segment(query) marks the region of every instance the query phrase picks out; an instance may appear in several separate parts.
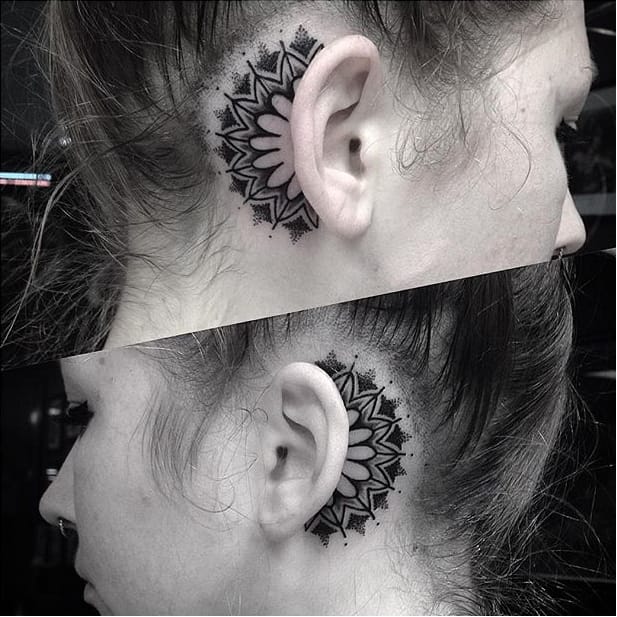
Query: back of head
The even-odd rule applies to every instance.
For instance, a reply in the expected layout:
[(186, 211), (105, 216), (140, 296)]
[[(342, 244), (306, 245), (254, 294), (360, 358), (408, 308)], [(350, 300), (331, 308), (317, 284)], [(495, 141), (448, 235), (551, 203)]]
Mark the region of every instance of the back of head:
[[(222, 409), (228, 400), (258, 418), (264, 407), (254, 388), (289, 361), (312, 361), (332, 377), (342, 393), (348, 413), (363, 408), (357, 425), (351, 424), (350, 444), (354, 442), (354, 430), (381, 434), (383, 442), (373, 436), (364, 443), (389, 456), (372, 460), (375, 469), (388, 462), (389, 490), (376, 484), (364, 507), (350, 499), (331, 502), (305, 526), (335, 552), (348, 545), (357, 548), (359, 556), (379, 533), (380, 509), (390, 506), (392, 513), (381, 532), (403, 578), (418, 577), (418, 570), (406, 570), (409, 563), (419, 564), (431, 587), (423, 611), (500, 614), (514, 610), (532, 614), (548, 601), (524, 573), (526, 550), (538, 532), (538, 515), (548, 503), (543, 483), (551, 476), (550, 460), (565, 418), (573, 404), (567, 369), (572, 340), (571, 310), (564, 265), (555, 263), (454, 282), (240, 325), (160, 342), (145, 353), (160, 362), (174, 385), (197, 384), (184, 408)], [(175, 493), (198, 463), (201, 444), (210, 426), (207, 411), (195, 425), (185, 413), (153, 415), (150, 445), (153, 468), (163, 486)], [(403, 589), (414, 589), (413, 580), (406, 580)], [(367, 537), (356, 540), (356, 531)]]

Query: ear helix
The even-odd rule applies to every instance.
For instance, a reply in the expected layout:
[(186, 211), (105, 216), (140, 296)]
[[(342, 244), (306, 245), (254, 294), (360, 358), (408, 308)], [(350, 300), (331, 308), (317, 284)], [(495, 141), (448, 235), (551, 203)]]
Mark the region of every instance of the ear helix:
[[(323, 370), (311, 363), (297, 362), (285, 366), (277, 375), (273, 384), (274, 393), (268, 423), (265, 429), (268, 435), (265, 446), (272, 454), (266, 458), (267, 474), (266, 485), (260, 517), (262, 528), (268, 537), (275, 541), (280, 541), (303, 529), (305, 522), (319, 511), (333, 494), (339, 480), (347, 453), (349, 428), (346, 410), (337, 387)], [(309, 451), (314, 453), (307, 457)]]
[[(341, 38), (328, 45), (315, 57), (297, 87), (291, 118), (291, 129), (296, 175), (306, 198), (328, 229), (342, 238), (356, 239), (366, 232), (371, 223), (373, 203), (362, 176), (364, 169), (362, 161), (362, 140), (358, 135), (348, 136), (346, 146), (348, 163), (345, 168), (336, 168), (326, 160), (325, 152), (327, 131), (331, 131), (330, 120), (345, 109), (352, 108), (348, 118), (340, 122), (352, 126), (358, 121), (361, 125), (377, 108), (375, 102), (381, 87), (382, 76), (378, 51), (372, 42), (363, 36), (353, 35)], [(351, 101), (346, 82), (352, 83), (355, 100)], [(334, 139), (344, 139), (342, 134)]]

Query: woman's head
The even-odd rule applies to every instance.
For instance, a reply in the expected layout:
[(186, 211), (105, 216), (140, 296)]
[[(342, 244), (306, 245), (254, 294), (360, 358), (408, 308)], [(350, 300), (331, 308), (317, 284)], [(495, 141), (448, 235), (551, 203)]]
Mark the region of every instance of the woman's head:
[(369, 612), (408, 612), (481, 606), (490, 612), (519, 590), (509, 586), (525, 529), (522, 523), (536, 491), (568, 401), (566, 367), (571, 338), (570, 306), (557, 263), (226, 328), (63, 361), (62, 368), (69, 400), (87, 401), (93, 417), (41, 504), (42, 513), (52, 524), (60, 516), (75, 524), (80, 538), (76, 568), (94, 587), (99, 607), (113, 612), (222, 613), (350, 612), (362, 606)]
[(557, 249), (576, 250), (582, 242), (582, 228), (571, 199), (555, 132), (562, 122), (572, 125), (584, 101), (591, 74), (581, 3), (503, 2), (75, 3), (49, 3), (47, 19), (51, 85), (60, 128), (72, 144), (66, 149), (83, 195), (74, 213), (88, 233), (79, 236), (79, 251), (89, 250), (96, 276), (87, 277), (88, 302), (107, 317), (110, 305), (117, 314), (107, 342), (109, 347), (545, 260)]

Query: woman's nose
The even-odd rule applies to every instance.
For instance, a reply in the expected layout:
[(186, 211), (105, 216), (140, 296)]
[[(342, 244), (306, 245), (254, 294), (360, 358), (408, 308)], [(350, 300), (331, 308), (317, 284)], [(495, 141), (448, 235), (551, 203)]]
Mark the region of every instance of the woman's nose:
[(71, 522), (75, 522), (75, 517), (73, 495), (73, 466), (72, 462), (73, 454), (73, 450), (71, 450), (57, 475), (43, 495), (39, 503), (39, 510), (41, 515), (45, 521), (52, 525), (57, 525), (59, 517)]
[(572, 196), (568, 190), (563, 207), (561, 220), (554, 248), (556, 252), (562, 250), (564, 255), (574, 253), (582, 247), (586, 238), (585, 228), (582, 220), (576, 208)]

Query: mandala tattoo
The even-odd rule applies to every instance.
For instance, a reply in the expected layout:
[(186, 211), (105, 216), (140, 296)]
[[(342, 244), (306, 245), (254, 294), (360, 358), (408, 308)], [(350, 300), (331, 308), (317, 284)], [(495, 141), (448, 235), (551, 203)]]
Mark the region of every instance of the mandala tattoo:
[(374, 371), (363, 373), (356, 369), (355, 362), (348, 366), (340, 362), (332, 351), (324, 361), (319, 361), (315, 363), (333, 378), (341, 394), (347, 410), (349, 421), (349, 444), (346, 459), (338, 485), (326, 505), (311, 519), (305, 524), (305, 530), (317, 535), (324, 546), (328, 546), (331, 534), (340, 533), (345, 539), (350, 529), (364, 536), (367, 522), (376, 519), (375, 511), (388, 508), (388, 497), (394, 489), (396, 477), (407, 474), (400, 463), (405, 454), (402, 446), (412, 437), (402, 430), (396, 412), (400, 401), (384, 396), (385, 388), (376, 386)]
[(311, 61), (323, 46), (300, 25), (292, 42), (287, 45), (280, 40), (280, 49), (270, 50), (263, 44), (259, 47), (255, 62), (247, 61), (248, 70), (245, 74), (233, 74), (233, 89), (225, 94), (227, 105), (215, 112), (220, 124), (220, 131), (215, 134), (222, 140), (217, 152), (225, 162), (231, 179), (230, 190), (244, 196), (244, 203), (252, 208), (254, 224), (268, 223), (273, 231), (281, 226), (287, 230), (294, 245), (305, 233), (318, 228), (318, 217), (303, 195), (294, 170), (290, 124), (291, 110), (297, 84)]

